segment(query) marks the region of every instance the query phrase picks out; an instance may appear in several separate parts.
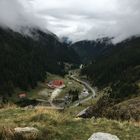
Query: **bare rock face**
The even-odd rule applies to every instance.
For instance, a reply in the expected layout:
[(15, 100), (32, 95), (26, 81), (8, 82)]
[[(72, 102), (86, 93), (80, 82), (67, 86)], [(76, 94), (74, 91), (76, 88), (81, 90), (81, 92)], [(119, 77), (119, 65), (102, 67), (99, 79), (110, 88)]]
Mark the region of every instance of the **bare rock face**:
[(109, 134), (110, 133), (105, 133), (97, 132), (99, 133), (95, 133), (87, 140), (119, 140), (119, 138), (117, 136)]
[(38, 133), (39, 131), (39, 130), (33, 127), (28, 127), (20, 128), (22, 127), (18, 127), (14, 129), (15, 131), (15, 133)]

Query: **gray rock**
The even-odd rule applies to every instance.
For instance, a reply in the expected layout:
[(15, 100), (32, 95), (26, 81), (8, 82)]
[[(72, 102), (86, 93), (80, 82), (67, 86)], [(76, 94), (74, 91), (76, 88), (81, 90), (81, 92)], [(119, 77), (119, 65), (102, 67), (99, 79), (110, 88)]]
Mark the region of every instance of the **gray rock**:
[(88, 107), (87, 108), (80, 112), (76, 117), (86, 118), (90, 118), (91, 117), (90, 110), (92, 108)]
[(119, 138), (117, 136), (109, 134), (110, 133), (105, 133), (97, 132), (99, 133), (95, 133), (87, 140), (119, 140)]
[(28, 127), (20, 128), (22, 127), (18, 127), (14, 129), (15, 133), (38, 133), (39, 131), (39, 130), (33, 127)]

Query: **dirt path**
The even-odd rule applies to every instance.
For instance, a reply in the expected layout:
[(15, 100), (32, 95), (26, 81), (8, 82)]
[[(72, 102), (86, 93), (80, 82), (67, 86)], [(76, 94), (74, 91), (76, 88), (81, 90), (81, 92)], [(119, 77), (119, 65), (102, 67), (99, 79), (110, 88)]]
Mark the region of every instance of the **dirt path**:
[(52, 107), (56, 109), (64, 109), (64, 107), (60, 107), (54, 104), (53, 101), (58, 95), (59, 97), (60, 92), (61, 94), (62, 89), (58, 88), (57, 88), (52, 92), (51, 97), (49, 101)]
[(53, 101), (58, 95), (59, 97), (59, 95), (61, 92), (63, 90), (58, 88), (56, 89), (52, 92), (50, 100)]
[[(81, 99), (81, 100), (76, 102), (72, 105), (69, 107), (76, 107), (80, 104), (84, 103), (95, 97), (96, 94), (94, 89), (90, 86), (91, 85), (86, 82), (81, 80), (80, 80), (77, 78), (73, 76), (70, 76), (70, 78), (83, 85), (89, 90), (91, 91), (91, 95), (89, 96), (85, 99)], [(50, 103), (50, 106), (46, 106), (45, 108), (52, 109), (60, 110), (65, 108), (63, 107), (61, 107), (53, 103), (54, 99), (58, 96), (59, 96), (59, 95), (62, 91), (62, 89), (58, 88), (56, 89), (53, 91), (52, 91), (50, 99), (48, 101), (46, 100), (42, 100), (44, 103), (45, 101)], [(48, 94), (46, 88), (40, 93), (44, 96), (48, 96)], [(40, 100), (39, 98), (38, 100)]]
[[(42, 106), (42, 108), (49, 109), (60, 110), (64, 109), (64, 107), (60, 107), (54, 104), (53, 101), (58, 95), (59, 97), (60, 92), (61, 94), (62, 89), (59, 88), (55, 89), (53, 92), (52, 90), (51, 96), (49, 100), (39, 99), (36, 100), (46, 103), (44, 102), (49, 102), (50, 104), (50, 106)], [(45, 97), (48, 97), (48, 93), (46, 88), (37, 94), (41, 95)]]

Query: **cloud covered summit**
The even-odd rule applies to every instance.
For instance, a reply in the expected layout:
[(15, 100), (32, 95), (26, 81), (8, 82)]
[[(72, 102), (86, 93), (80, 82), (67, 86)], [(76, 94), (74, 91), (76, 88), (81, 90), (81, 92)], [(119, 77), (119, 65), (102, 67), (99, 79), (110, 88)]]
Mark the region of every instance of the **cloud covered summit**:
[(140, 1), (138, 0), (81, 0), (25, 0), (0, 0), (0, 26), (8, 27), (14, 30), (19, 31), (21, 27), (27, 26), (30, 27), (37, 27), (50, 30), (56, 34), (61, 37), (66, 36), (70, 38), (74, 41), (88, 39), (90, 40), (105, 36), (115, 37), (115, 42), (118, 42), (134, 35), (140, 35), (140, 8), (139, 10), (140, 5)]

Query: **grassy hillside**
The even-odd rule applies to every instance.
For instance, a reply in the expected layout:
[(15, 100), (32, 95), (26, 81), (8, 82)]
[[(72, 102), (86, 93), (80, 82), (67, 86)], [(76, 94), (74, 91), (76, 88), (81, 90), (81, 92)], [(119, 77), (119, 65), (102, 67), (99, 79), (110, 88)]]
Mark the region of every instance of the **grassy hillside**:
[[(95, 132), (105, 132), (117, 135), (121, 140), (138, 140), (140, 136), (140, 132), (139, 134), (140, 129), (139, 124), (135, 123), (121, 122), (108, 120), (103, 118), (101, 119), (83, 119), (75, 118), (76, 114), (81, 110), (88, 105), (83, 105), (83, 107), (79, 107), (72, 109), (68, 109), (61, 112), (59, 111), (52, 110), (48, 110), (44, 108), (32, 109), (26, 109), (16, 108), (15, 106), (11, 107), (7, 107), (1, 110), (0, 111), (0, 138), (3, 139), (18, 140), (22, 138), (22, 139), (26, 140), (30, 139), (47, 140), (86, 140)], [(23, 134), (19, 135), (16, 135), (13, 130), (16, 127), (25, 127), (27, 126), (31, 126), (36, 128), (40, 131), (38, 135), (27, 135)]]
[(122, 120), (134, 120), (139, 121), (140, 119), (140, 96), (138, 97), (127, 100), (124, 101), (115, 105), (112, 107), (108, 108), (106, 115), (111, 118), (119, 120), (121, 119)]

